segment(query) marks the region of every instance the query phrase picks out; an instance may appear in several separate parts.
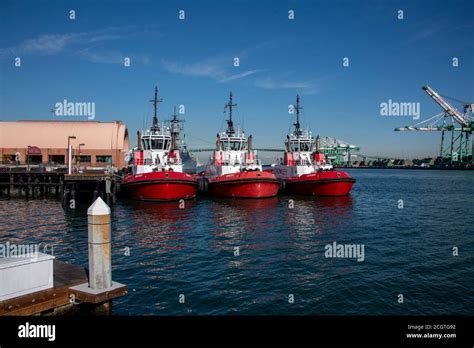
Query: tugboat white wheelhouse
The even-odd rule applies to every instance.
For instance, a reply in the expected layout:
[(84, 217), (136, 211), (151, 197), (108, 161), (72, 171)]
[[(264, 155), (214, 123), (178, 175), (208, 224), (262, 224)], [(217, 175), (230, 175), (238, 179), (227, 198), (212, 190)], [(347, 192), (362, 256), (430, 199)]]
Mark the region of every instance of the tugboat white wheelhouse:
[(132, 153), (130, 164), (131, 174), (126, 176), (123, 180), (122, 188), (126, 196), (134, 199), (156, 201), (169, 201), (192, 198), (196, 196), (198, 184), (195, 178), (189, 174), (183, 173), (183, 167), (177, 142), (178, 141), (176, 132), (171, 132), (169, 128), (164, 125), (159, 128), (157, 113), (158, 103), (162, 101), (158, 99), (158, 91), (155, 87), (155, 96), (153, 100), (154, 110), (153, 124), (151, 128), (137, 133), (138, 139), (138, 146)]
[(209, 193), (216, 196), (240, 198), (262, 198), (273, 197), (277, 194), (280, 184), (276, 178), (272, 173), (262, 170), (262, 166), (257, 156), (256, 151), (252, 149), (252, 136), (246, 137), (242, 129), (234, 129), (232, 117), (232, 108), (238, 104), (233, 104), (233, 99), (232, 92), (230, 92), (229, 101), (225, 106), (225, 111), (228, 111), (229, 117), (227, 121), (227, 131), (217, 134), (216, 144), (216, 148), (204, 174), (208, 181)]
[(343, 196), (348, 194), (356, 180), (344, 172), (335, 170), (331, 164), (319, 150), (319, 145), (309, 130), (302, 130), (299, 117), (301, 108), (299, 104), (299, 96), (297, 96), (295, 109), (296, 115), (295, 129), (293, 133), (288, 134), (285, 143), (285, 151), (283, 161), (275, 166), (273, 173), (284, 182), (285, 192), (292, 194), (297, 194), (313, 196)]

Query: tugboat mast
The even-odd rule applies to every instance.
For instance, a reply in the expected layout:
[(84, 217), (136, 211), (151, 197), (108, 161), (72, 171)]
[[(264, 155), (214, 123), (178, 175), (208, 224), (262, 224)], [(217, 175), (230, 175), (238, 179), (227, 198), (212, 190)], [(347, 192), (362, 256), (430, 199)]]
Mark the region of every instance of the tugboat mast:
[(231, 136), (235, 134), (232, 117), (232, 108), (233, 106), (237, 106), (237, 104), (233, 104), (232, 101), (233, 96), (231, 90), (230, 94), (229, 103), (225, 104), (224, 113), (229, 107), (229, 118), (227, 121), (227, 123), (228, 127), (226, 131), (227, 135)]
[(296, 123), (294, 123), (295, 129), (295, 134), (298, 138), (299, 137), (302, 135), (301, 126), (300, 128), (299, 113), (302, 108), (303, 110), (303, 108), (299, 106), (299, 95), (297, 95), (296, 103), (296, 107), (295, 107), (297, 115)]
[(155, 85), (155, 90), (154, 99), (149, 101), (153, 103), (154, 109), (153, 126), (152, 124), (151, 130), (155, 131), (159, 131), (158, 119), (157, 115), (158, 103), (163, 101), (162, 99), (158, 99), (158, 90), (156, 86)]
[(179, 122), (177, 118), (176, 110), (176, 106), (174, 106), (174, 111), (172, 117), (173, 115), (173, 117), (172, 121), (175, 122)]
[(176, 111), (176, 106), (174, 106), (174, 110), (173, 117), (171, 121), (171, 129), (172, 143), (172, 147), (173, 149), (177, 149), (177, 144), (178, 138), (180, 131), (180, 126), (179, 124), (184, 121), (178, 119)]

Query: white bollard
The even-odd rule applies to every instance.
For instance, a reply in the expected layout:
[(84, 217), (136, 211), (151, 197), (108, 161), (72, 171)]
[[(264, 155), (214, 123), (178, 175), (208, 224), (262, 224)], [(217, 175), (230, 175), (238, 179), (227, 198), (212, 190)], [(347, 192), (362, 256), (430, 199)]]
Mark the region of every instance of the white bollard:
[(110, 208), (99, 196), (94, 203), (88, 209), (88, 242), (89, 264), (89, 288), (96, 290), (108, 288), (112, 287), (111, 254), (111, 235)]

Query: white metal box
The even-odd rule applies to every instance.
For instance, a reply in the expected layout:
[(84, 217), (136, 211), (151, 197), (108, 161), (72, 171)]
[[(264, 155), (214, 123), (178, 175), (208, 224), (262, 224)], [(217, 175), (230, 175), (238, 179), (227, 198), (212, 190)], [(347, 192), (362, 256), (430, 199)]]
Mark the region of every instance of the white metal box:
[(30, 257), (12, 257), (0, 258), (0, 301), (2, 301), (53, 287), (53, 268), (54, 256), (38, 252)]

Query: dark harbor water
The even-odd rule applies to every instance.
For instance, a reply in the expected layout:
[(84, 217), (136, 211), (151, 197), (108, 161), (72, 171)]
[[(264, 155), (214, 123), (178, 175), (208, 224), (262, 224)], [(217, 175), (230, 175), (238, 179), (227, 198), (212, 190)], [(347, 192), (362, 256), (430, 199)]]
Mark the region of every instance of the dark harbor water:
[[(394, 315), (474, 314), (474, 172), (405, 170), (351, 170), (357, 182), (350, 197), (310, 199), (286, 196), (265, 200), (219, 200), (202, 197), (187, 203), (186, 209), (179, 209), (178, 205), (129, 202), (119, 202), (113, 208), (113, 279), (129, 285), (129, 295), (114, 301), (113, 314), (123, 315)], [(55, 256), (64, 261), (87, 266), (87, 225), (86, 206), (66, 211), (57, 200), (0, 199), (0, 243), (53, 243)], [(333, 243), (364, 244), (365, 258), (361, 263), (353, 258), (325, 258), (325, 244)], [(398, 294), (403, 294), (405, 303), (398, 303)], [(458, 248), (460, 256), (453, 256), (453, 246)], [(185, 295), (185, 304), (179, 303), (180, 294)], [(294, 209), (289, 208), (289, 199), (294, 199)], [(125, 256), (125, 247), (130, 247), (130, 256)], [(289, 303), (289, 294), (294, 295), (294, 303)], [(403, 200), (403, 209), (399, 209), (399, 200)], [(235, 248), (239, 248), (240, 256), (235, 256)]]

